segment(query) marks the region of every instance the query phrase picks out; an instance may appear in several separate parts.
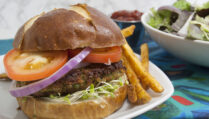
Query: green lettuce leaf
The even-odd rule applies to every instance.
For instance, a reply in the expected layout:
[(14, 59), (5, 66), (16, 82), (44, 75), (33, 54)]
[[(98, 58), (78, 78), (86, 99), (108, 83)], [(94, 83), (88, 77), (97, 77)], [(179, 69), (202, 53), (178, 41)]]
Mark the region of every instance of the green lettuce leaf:
[(185, 0), (180, 0), (176, 1), (173, 5), (175, 7), (181, 10), (185, 10), (190, 11), (192, 10), (191, 5), (190, 3)]
[(153, 8), (151, 8), (152, 13), (153, 15), (151, 16), (149, 21), (148, 22), (149, 25), (157, 29), (161, 29), (159, 28), (164, 27), (167, 29), (164, 31), (170, 32), (172, 30), (171, 27), (170, 23), (171, 13), (170, 11), (166, 10), (157, 11)]
[(196, 14), (195, 20), (191, 21), (188, 29), (188, 37), (194, 39), (204, 40), (209, 41), (209, 15), (204, 18), (200, 17), (197, 15)]

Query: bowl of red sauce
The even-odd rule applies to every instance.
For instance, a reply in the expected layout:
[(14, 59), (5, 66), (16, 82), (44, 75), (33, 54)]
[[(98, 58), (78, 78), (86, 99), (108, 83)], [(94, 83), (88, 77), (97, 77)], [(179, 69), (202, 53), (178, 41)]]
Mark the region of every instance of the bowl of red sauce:
[(137, 11), (139, 10), (134, 10), (130, 11), (126, 10), (119, 10), (121, 11), (117, 11), (113, 13), (112, 13), (111, 17), (117, 24), (121, 29), (125, 28), (131, 25), (135, 25), (136, 27), (134, 32), (133, 35), (127, 38), (127, 41), (132, 48), (136, 53), (139, 53), (140, 49), (141, 48), (139, 48), (142, 43), (144, 43), (143, 39), (144, 37), (144, 33), (145, 31), (143, 26), (141, 22), (141, 17), (143, 14), (144, 13)]

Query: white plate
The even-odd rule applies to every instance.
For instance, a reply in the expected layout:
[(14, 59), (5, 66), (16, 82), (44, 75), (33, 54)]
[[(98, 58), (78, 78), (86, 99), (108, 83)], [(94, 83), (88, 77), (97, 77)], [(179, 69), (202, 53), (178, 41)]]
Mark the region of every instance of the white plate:
[[(132, 105), (126, 100), (122, 107), (117, 111), (111, 115), (106, 118), (107, 119), (123, 119), (132, 118), (150, 110), (158, 105), (159, 105), (165, 101), (173, 94), (174, 90), (173, 86), (171, 82), (168, 78), (157, 66), (150, 62), (149, 70), (152, 75), (153, 76), (157, 79), (164, 88), (165, 89), (163, 93), (157, 94), (159, 93), (155, 93), (151, 90), (148, 90), (148, 93), (152, 96), (152, 100), (148, 103), (143, 105), (134, 106)], [(1, 93), (0, 100), (0, 119), (27, 119), (27, 118), (23, 113), (22, 111), (18, 111), (17, 109), (18, 105), (15, 98), (10, 95), (8, 91), (10, 83), (11, 82), (1, 81), (0, 82), (0, 95)], [(3, 64), (2, 62), (3, 56), (0, 56), (0, 72), (1, 74), (4, 70)]]

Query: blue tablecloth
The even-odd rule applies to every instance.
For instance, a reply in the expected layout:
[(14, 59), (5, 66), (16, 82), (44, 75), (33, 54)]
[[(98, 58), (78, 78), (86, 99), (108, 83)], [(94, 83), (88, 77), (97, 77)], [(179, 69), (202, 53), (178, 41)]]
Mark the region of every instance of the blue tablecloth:
[[(175, 91), (172, 97), (170, 98), (165, 102), (157, 107), (139, 116), (135, 117), (135, 119), (156, 119), (179, 118), (198, 118), (196, 119), (205, 118), (209, 118), (209, 68), (202, 67), (190, 64), (190, 63), (181, 60), (173, 56), (167, 52), (154, 42), (155, 41), (150, 40), (146, 40), (146, 42), (148, 42), (150, 53), (150, 60), (165, 72), (172, 81), (173, 84), (175, 88)], [(0, 55), (5, 54), (8, 50), (12, 48), (12, 41), (13, 40), (10, 39), (6, 40), (0, 40)], [(150, 39), (147, 35), (146, 39)]]

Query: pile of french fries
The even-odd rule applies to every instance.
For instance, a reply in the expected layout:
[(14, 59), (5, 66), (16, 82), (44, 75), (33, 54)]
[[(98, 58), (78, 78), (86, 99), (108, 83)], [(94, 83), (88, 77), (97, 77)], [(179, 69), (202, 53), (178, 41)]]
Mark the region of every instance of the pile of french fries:
[[(131, 103), (136, 104), (144, 104), (150, 101), (151, 100), (151, 96), (145, 91), (150, 88), (154, 91), (158, 93), (164, 92), (163, 91), (164, 89), (157, 80), (155, 80), (153, 76), (149, 73), (149, 53), (147, 44), (142, 44), (140, 48), (141, 48), (141, 62), (134, 53), (130, 46), (129, 46), (127, 42), (122, 46), (123, 53), (122, 56), (123, 65), (126, 67), (126, 72), (128, 79), (130, 83), (128, 87), (128, 99)], [(135, 27), (136, 26), (133, 25), (121, 30), (121, 32), (125, 38), (133, 34)]]

